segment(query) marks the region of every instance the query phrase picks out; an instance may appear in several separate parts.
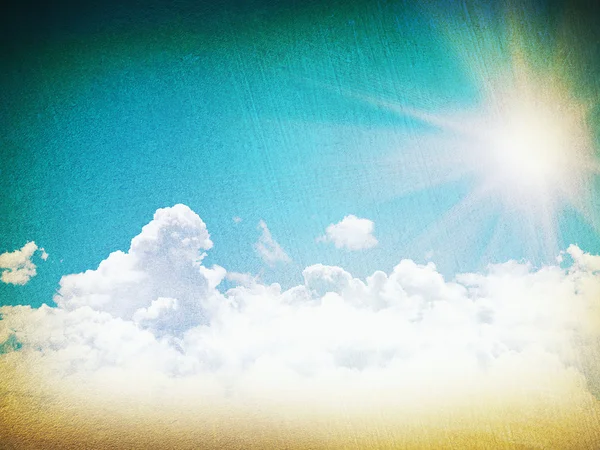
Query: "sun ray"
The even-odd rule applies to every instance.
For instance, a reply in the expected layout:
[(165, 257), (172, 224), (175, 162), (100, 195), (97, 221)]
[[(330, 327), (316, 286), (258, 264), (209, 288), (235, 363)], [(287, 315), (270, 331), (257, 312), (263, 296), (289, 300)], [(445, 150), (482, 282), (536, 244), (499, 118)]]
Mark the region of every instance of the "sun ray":
[[(467, 221), (466, 219), (481, 211), (482, 206), (486, 206), (483, 201), (486, 197), (486, 193), (484, 189), (478, 189), (470, 193), (449, 209), (433, 222), (423, 229), (424, 230), (408, 244), (408, 252), (418, 254), (419, 250), (427, 248), (433, 242), (438, 242), (452, 243), (452, 248), (456, 251), (461, 249), (465, 250), (470, 246), (472, 236), (478, 235), (481, 222), (476, 220), (472, 221)], [(450, 236), (450, 230), (460, 230), (459, 234)]]
[(485, 247), (479, 256), (478, 263), (479, 266), (484, 267), (492, 263), (498, 262), (497, 254), (498, 254), (505, 242), (506, 236), (504, 235), (509, 227), (506, 225), (506, 216), (501, 214), (497, 214), (491, 235), (488, 241), (486, 242)]

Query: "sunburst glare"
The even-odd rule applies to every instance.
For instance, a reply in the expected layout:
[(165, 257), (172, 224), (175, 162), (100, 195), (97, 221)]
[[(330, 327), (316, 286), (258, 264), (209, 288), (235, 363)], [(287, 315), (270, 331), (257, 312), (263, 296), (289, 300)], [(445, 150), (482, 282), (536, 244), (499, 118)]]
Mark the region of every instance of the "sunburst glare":
[[(425, 181), (419, 189), (427, 189), (463, 178), (474, 182), (473, 191), (440, 219), (430, 226), (417, 240), (421, 246), (435, 234), (461, 222), (467, 227), (466, 215), (481, 217), (479, 223), (482, 228), (490, 213), (500, 216), (500, 223), (511, 223), (513, 234), (520, 235), (529, 245), (529, 257), (549, 263), (559, 253), (558, 230), (560, 214), (567, 208), (574, 209), (592, 228), (600, 229), (590, 198), (594, 177), (600, 173), (600, 166), (590, 122), (593, 105), (578, 98), (572, 86), (549, 64), (536, 65), (529, 61), (525, 47), (526, 36), (519, 34), (514, 20), (509, 20), (505, 31), (511, 37), (508, 50), (474, 54), (461, 48), (465, 66), (481, 94), (476, 110), (455, 108), (448, 112), (438, 113), (353, 92), (349, 95), (403, 116), (407, 116), (433, 127), (412, 138), (426, 163), (417, 169)], [(411, 165), (416, 156), (410, 144), (393, 157), (396, 166)]]

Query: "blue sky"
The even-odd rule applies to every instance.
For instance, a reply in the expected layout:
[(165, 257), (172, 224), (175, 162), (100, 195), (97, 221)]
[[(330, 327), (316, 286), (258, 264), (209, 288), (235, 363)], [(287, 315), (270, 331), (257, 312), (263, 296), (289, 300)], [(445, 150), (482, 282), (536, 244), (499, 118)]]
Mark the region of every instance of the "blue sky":
[[(205, 221), (215, 245), (206, 260), (236, 272), (261, 273), (264, 280), (290, 286), (300, 280), (302, 268), (315, 263), (338, 265), (363, 278), (377, 269), (389, 270), (404, 257), (424, 262), (428, 255), (448, 278), (458, 272), (482, 269), (487, 263), (526, 258), (538, 264), (550, 261), (529, 250), (531, 237), (514, 231), (528, 220), (516, 214), (503, 217), (493, 198), (480, 203), (455, 222), (436, 225), (444, 214), (476, 188), (472, 176), (429, 187), (437, 156), (426, 148), (410, 151), (408, 140), (441, 133), (439, 127), (364, 100), (364, 96), (429, 112), (474, 110), (481, 102), (481, 88), (458, 52), (481, 44), (481, 33), (488, 33), (504, 55), (502, 9), (482, 4), (468, 10), (459, 2), (428, 9), (394, 2), (377, 2), (336, 7), (317, 5), (297, 9), (262, 5), (238, 9), (233, 6), (186, 15), (184, 11), (161, 14), (159, 10), (131, 23), (126, 8), (104, 18), (45, 34), (10, 54), (3, 76), (0, 106), (2, 162), (0, 181), (2, 190), (0, 251), (12, 251), (33, 240), (51, 255), (27, 286), (0, 285), (0, 300), (6, 304), (48, 304), (61, 276), (96, 267), (110, 252), (125, 248), (158, 208), (184, 203)], [(351, 214), (372, 220), (379, 246), (355, 253), (315, 240), (331, 225)], [(565, 206), (559, 214), (559, 249), (575, 243), (591, 253), (600, 251), (599, 235), (573, 210)], [(273, 236), (293, 262), (266, 266), (252, 247), (260, 235), (259, 220), (264, 220)], [(556, 38), (547, 8), (537, 5), (530, 16), (539, 39), (539, 52), (551, 54)], [(471, 29), (463, 24), (450, 35), (444, 28), (471, 13)], [(592, 186), (595, 194), (600, 187), (597, 176)], [(501, 230), (490, 247), (495, 228)]]

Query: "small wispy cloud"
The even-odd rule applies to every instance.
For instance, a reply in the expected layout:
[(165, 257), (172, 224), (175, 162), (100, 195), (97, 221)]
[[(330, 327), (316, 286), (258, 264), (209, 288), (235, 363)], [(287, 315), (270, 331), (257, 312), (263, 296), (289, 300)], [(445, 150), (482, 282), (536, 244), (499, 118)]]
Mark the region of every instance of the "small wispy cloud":
[(326, 234), (316, 239), (318, 242), (333, 242), (336, 248), (344, 248), (350, 250), (363, 250), (375, 247), (379, 241), (373, 236), (374, 222), (368, 219), (363, 218), (359, 218), (353, 215), (346, 216), (338, 223), (329, 225), (326, 229)]
[[(25, 244), (21, 249), (10, 252), (6, 252), (0, 255), (0, 269), (1, 273), (0, 280), (7, 284), (20, 285), (24, 285), (33, 277), (37, 274), (36, 266), (32, 261), (32, 257), (39, 248), (33, 240)], [(39, 249), (41, 258), (45, 260), (49, 257), (43, 248)]]
[(273, 238), (270, 231), (265, 222), (262, 219), (259, 223), (258, 228), (262, 230), (262, 233), (254, 247), (256, 251), (263, 260), (265, 262), (271, 266), (278, 262), (290, 262), (291, 259), (279, 244)]

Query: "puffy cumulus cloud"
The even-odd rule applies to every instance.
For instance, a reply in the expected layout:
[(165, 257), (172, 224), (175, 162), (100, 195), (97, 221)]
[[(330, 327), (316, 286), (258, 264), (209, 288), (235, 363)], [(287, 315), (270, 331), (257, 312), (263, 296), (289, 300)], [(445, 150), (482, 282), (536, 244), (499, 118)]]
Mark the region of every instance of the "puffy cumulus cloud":
[(362, 250), (375, 247), (378, 243), (377, 239), (373, 236), (374, 222), (368, 219), (363, 218), (359, 218), (353, 215), (348, 215), (338, 223), (329, 225), (326, 229), (325, 235), (318, 238), (319, 241), (326, 242), (333, 242), (336, 248), (345, 248), (349, 250)]
[[(303, 270), (304, 283), (284, 291), (279, 284), (265, 285), (247, 274), (227, 273), (224, 268), (202, 266), (203, 252), (213, 246), (204, 223), (190, 208), (181, 205), (158, 210), (152, 220), (132, 241), (129, 251), (112, 253), (96, 270), (64, 276), (55, 299), (58, 307), (1, 307), (0, 343), (4, 343), (0, 366), (25, 373), (31, 370), (65, 390), (87, 389), (87, 395), (139, 394), (148, 401), (165, 395), (172, 403), (204, 405), (222, 402), (313, 410), (336, 408), (361, 412), (382, 408), (412, 414), (474, 404), (501, 410), (509, 404), (532, 417), (547, 406), (563, 411), (585, 410), (597, 402), (592, 395), (600, 393), (600, 280), (596, 258), (573, 246), (567, 250), (573, 261), (569, 267), (549, 266), (538, 269), (513, 261), (489, 267), (485, 272), (458, 275), (453, 281), (445, 280), (433, 263), (422, 265), (403, 259), (389, 274), (378, 270), (362, 281), (339, 267), (316, 264)], [(225, 275), (240, 285), (222, 293), (216, 288)]]
[[(0, 280), (7, 284), (24, 285), (33, 277), (37, 275), (37, 269), (32, 260), (33, 255), (38, 251), (38, 247), (35, 242), (32, 241), (25, 244), (21, 249), (10, 252), (6, 252), (0, 255), (0, 269), (1, 273)], [(39, 250), (41, 253), (40, 257), (44, 260), (48, 259), (48, 255), (43, 248)]]
[(179, 333), (199, 324), (208, 323), (211, 297), (216, 294), (215, 288), (225, 275), (225, 270), (217, 266), (210, 268), (202, 267), (203, 251), (210, 249), (213, 245), (205, 225), (198, 215), (182, 204), (157, 210), (152, 221), (144, 226), (140, 234), (133, 239), (127, 252), (117, 251), (112, 253), (94, 270), (89, 270), (83, 273), (64, 276), (60, 281), (60, 287), (54, 299), (61, 309), (72, 311), (84, 306), (111, 314), (115, 318), (134, 320), (145, 328), (153, 329), (158, 333)]
[(262, 219), (259, 223), (258, 228), (261, 229), (261, 235), (258, 242), (254, 246), (255, 250), (264, 261), (271, 266), (278, 262), (291, 262), (290, 258), (280, 245), (274, 240), (269, 229), (264, 221)]
[(574, 245), (570, 245), (566, 252), (573, 259), (576, 264), (590, 271), (595, 272), (600, 271), (600, 256), (588, 254), (584, 252), (578, 246)]

